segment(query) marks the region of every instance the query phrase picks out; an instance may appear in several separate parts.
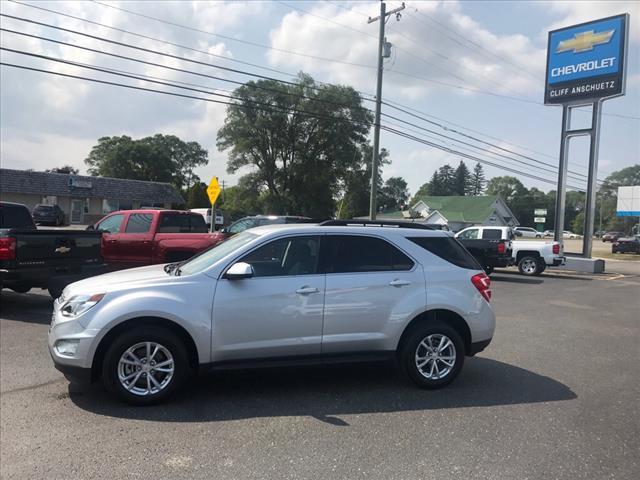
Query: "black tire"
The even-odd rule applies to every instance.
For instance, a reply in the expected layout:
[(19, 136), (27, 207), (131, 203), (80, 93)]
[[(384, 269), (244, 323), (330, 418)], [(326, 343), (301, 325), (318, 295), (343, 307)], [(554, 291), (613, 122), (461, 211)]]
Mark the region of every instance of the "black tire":
[[(400, 361), (404, 370), (411, 380), (419, 387), (429, 389), (435, 389), (443, 387), (452, 382), (460, 372), (464, 363), (465, 350), (460, 335), (451, 327), (445, 324), (439, 323), (425, 323), (417, 326), (411, 332), (401, 348), (400, 353)], [(455, 352), (455, 358), (453, 366), (447, 374), (443, 378), (435, 379), (428, 378), (419, 369), (417, 364), (416, 355), (420, 353), (425, 353), (421, 343), (431, 335), (443, 335), (449, 338), (453, 344)], [(431, 365), (427, 362), (427, 368)], [(448, 368), (441, 364), (444, 368)]]
[(485, 265), (484, 270), (487, 275), (491, 275), (493, 273), (494, 269), (494, 267), (492, 266), (486, 266)]
[(541, 238), (543, 237), (540, 235), (537, 235), (534, 237), (538, 239)]
[(540, 259), (536, 257), (530, 256), (523, 256), (518, 262), (518, 269), (521, 274), (527, 276), (536, 276), (542, 274), (540, 263)]
[[(107, 390), (114, 394), (120, 399), (132, 405), (150, 405), (164, 401), (180, 387), (189, 375), (188, 354), (185, 346), (180, 338), (170, 330), (164, 327), (147, 325), (138, 327), (125, 331), (117, 337), (113, 341), (106, 351), (103, 364), (102, 379)], [(160, 345), (168, 351), (173, 359), (173, 375), (159, 392), (139, 395), (125, 388), (119, 380), (119, 364), (121, 356), (131, 347), (144, 342), (152, 342)], [(142, 374), (139, 381), (143, 382), (147, 374)], [(147, 358), (138, 357), (143, 361)]]
[(47, 288), (50, 295), (53, 299), (56, 299), (61, 296), (64, 289), (64, 287), (61, 287), (51, 286)]

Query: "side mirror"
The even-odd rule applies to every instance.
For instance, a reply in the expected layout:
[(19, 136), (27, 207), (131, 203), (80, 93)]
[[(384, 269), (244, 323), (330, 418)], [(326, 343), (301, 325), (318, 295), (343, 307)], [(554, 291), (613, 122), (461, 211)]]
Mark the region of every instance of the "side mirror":
[(227, 271), (224, 276), (224, 278), (231, 280), (250, 278), (254, 276), (254, 271), (253, 267), (249, 264), (243, 262), (239, 262), (232, 265)]

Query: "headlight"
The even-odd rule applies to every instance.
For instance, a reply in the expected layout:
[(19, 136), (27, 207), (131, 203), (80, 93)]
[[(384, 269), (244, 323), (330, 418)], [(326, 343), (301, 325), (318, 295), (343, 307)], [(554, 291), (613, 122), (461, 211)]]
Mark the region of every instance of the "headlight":
[(102, 300), (105, 295), (104, 293), (98, 293), (100, 294), (74, 296), (64, 303), (60, 310), (62, 315), (66, 317), (76, 317), (84, 313)]

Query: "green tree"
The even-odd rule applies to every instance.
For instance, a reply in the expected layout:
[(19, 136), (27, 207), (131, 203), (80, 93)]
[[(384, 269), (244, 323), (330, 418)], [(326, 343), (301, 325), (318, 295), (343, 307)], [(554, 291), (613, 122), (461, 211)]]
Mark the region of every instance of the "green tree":
[(612, 173), (606, 177), (600, 189), (600, 193), (606, 196), (617, 196), (617, 188), (621, 186), (627, 186), (640, 185), (640, 164), (637, 164)]
[[(369, 144), (365, 143), (357, 147), (355, 151), (352, 166), (345, 172), (343, 180), (342, 197), (337, 206), (337, 216), (340, 218), (353, 218), (368, 215), (370, 204), (371, 166), (373, 147)], [(377, 204), (378, 208), (384, 204), (380, 193), (383, 188), (382, 177), (382, 168), (390, 162), (389, 157), (389, 152), (384, 148), (380, 150), (378, 166), (378, 189)]]
[(179, 190), (190, 187), (194, 183), (199, 182), (199, 178), (194, 172), (194, 168), (208, 164), (208, 152), (196, 142), (185, 142), (175, 136), (158, 134), (153, 136), (135, 140), (127, 136), (103, 137), (98, 140), (98, 144), (94, 146), (85, 160), (89, 174), (118, 178), (154, 181), (171, 183)]
[(482, 195), (485, 187), (486, 183), (485, 177), (482, 165), (478, 162), (474, 167), (473, 172), (471, 175), (470, 190), (470, 195), (477, 196)]
[(233, 221), (244, 216), (268, 213), (274, 213), (265, 210), (264, 199), (265, 192), (257, 185), (253, 175), (249, 174), (242, 177), (236, 186), (229, 187), (225, 189), (223, 198), (219, 204), (224, 213), (225, 217)]
[(455, 171), (453, 185), (454, 183), (454, 194), (457, 195), (463, 196), (471, 194), (471, 174), (468, 169), (465, 163), (461, 160), (458, 166)]
[(526, 187), (516, 178), (512, 176), (501, 176), (497, 177), (493, 177), (487, 184), (486, 191), (487, 195), (498, 195), (504, 200), (508, 202), (515, 198), (524, 196), (527, 192)]
[(406, 204), (408, 197), (408, 189), (407, 182), (401, 177), (389, 177), (379, 191), (378, 200), (379, 205), (385, 210), (397, 210)]
[(79, 169), (67, 164), (63, 166), (47, 169), (45, 169), (45, 172), (52, 173), (57, 173), (64, 174), (75, 175), (79, 174)]
[[(265, 189), (266, 207), (275, 213), (293, 213), (319, 217), (333, 215), (335, 208), (335, 199), (344, 190), (345, 180), (357, 161), (354, 151), (365, 142), (373, 119), (371, 113), (362, 104), (362, 98), (352, 87), (318, 84), (308, 75), (300, 74), (294, 86), (268, 80), (247, 83), (233, 92), (239, 103), (228, 107), (224, 126), (218, 131), (217, 144), (220, 151), (228, 151), (227, 169), (231, 174), (245, 167), (254, 167), (255, 182)], [(262, 104), (268, 104), (271, 108), (265, 109)]]
[(186, 206), (188, 209), (195, 208), (207, 208), (211, 206), (206, 190), (208, 185), (202, 182), (198, 182), (193, 184), (190, 188), (186, 190)]

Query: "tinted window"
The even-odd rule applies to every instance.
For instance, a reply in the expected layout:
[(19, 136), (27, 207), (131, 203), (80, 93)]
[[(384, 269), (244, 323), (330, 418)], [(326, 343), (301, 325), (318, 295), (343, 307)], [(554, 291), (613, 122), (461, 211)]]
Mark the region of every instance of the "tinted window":
[(36, 205), (37, 206), (33, 209), (36, 211), (40, 211), (43, 212), (52, 211), (54, 210), (54, 206), (50, 205)]
[(124, 218), (124, 214), (117, 214), (109, 217), (104, 220), (98, 224), (97, 229), (104, 230), (110, 233), (117, 233), (120, 231), (120, 227)]
[(128, 222), (125, 231), (127, 233), (146, 233), (150, 231), (153, 216), (150, 214), (130, 214)]
[(468, 229), (470, 230), (463, 231), (459, 236), (459, 238), (464, 239), (477, 239), (478, 237), (478, 229)]
[(468, 269), (477, 270), (482, 269), (475, 259), (455, 238), (447, 237), (414, 237), (408, 239), (437, 256), (457, 266)]
[(319, 237), (302, 236), (300, 237), (290, 237), (273, 241), (250, 253), (239, 261), (251, 264), (257, 277), (316, 274), (317, 270), (319, 254)]
[(35, 228), (33, 222), (32, 218), (27, 208), (21, 205), (14, 205), (0, 204), (0, 228)]
[(413, 266), (413, 261), (398, 249), (382, 239), (365, 236), (325, 236), (327, 245), (324, 250), (326, 257), (324, 262), (326, 273), (364, 272), (410, 270)]
[(157, 232), (160, 233), (203, 233), (207, 232), (206, 223), (201, 215), (173, 214), (166, 214), (160, 216), (160, 223)]
[(485, 228), (484, 230), (483, 228), (482, 238), (485, 239), (498, 239), (498, 240), (502, 238), (502, 233), (500, 229), (489, 229)]

